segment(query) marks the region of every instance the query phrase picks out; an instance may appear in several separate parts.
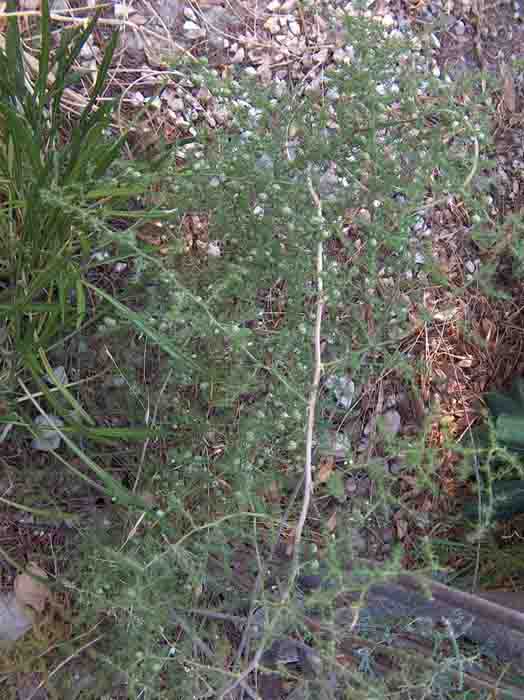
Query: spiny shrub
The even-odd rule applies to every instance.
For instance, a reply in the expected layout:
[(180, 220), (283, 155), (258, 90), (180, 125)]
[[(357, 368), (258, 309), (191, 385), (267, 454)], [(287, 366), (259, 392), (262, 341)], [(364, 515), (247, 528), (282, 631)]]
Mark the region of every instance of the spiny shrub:
[[(284, 514), (304, 469), (306, 411), (313, 373), (313, 323), (318, 297), (316, 254), (319, 239), (324, 245), (324, 312), (321, 331), (331, 353), (324, 372), (351, 376), (358, 390), (370, 379), (394, 371), (409, 385), (413, 375), (398, 343), (408, 331), (408, 303), (421, 297), (427, 283), (449, 284), (431, 264), (431, 249), (417, 250), (411, 231), (429, 207), (440, 205), (458, 193), (481, 221), (485, 206), (468, 189), (478, 164), (478, 148), (488, 141), (489, 108), (456, 99), (452, 87), (427, 77), (427, 65), (412, 66), (404, 43), (386, 38), (374, 22), (354, 19), (349, 24), (355, 60), (326, 74), (334, 100), (320, 100), (310, 93), (281, 95), (236, 77), (222, 83), (211, 71), (179, 66), (196, 85), (206, 84), (229, 115), (227, 129), (213, 133), (202, 127), (191, 150), (185, 148), (183, 168), (174, 160), (163, 185), (176, 232), (169, 255), (161, 260), (142, 248), (131, 232), (112, 235), (124, 251), (138, 256), (134, 283), (143, 290), (141, 308), (129, 308), (99, 291), (118, 319), (118, 338), (146, 338), (162, 350), (162, 380), (155, 394), (158, 422), (173, 432), (166, 444), (166, 462), (146, 464), (145, 471), (162, 506), (145, 521), (146, 531), (126, 541), (125, 552), (105, 548), (102, 567), (95, 557), (88, 558), (81, 595), (83, 610), (111, 610), (119, 641), (103, 651), (108, 666), (125, 672), (134, 692), (169, 698), (221, 694), (248, 663), (233, 644), (244, 629), (236, 616), (258, 608), (261, 621), (250, 648), (289, 636), (307, 640), (319, 650), (327, 673), (335, 664), (333, 646), (308, 630), (298, 593), (280, 604), (273, 585), (252, 588), (257, 572), (266, 570), (283, 522), (289, 548), (299, 513), (296, 506)], [(391, 479), (384, 471), (376, 475), (379, 504), (347, 501), (343, 479), (359, 459), (358, 435), (347, 445), (345, 464), (333, 472), (308, 521), (301, 571), (315, 571), (321, 557), (334, 581), (354, 549), (356, 531), (374, 514), (398, 505)], [(367, 692), (383, 698), (396, 684), (428, 684), (440, 698), (451, 692), (445, 671), (408, 668), (389, 686), (376, 678), (371, 651), (356, 672), (346, 669), (339, 680), (350, 695), (364, 683)], [(321, 393), (314, 444), (356, 415), (355, 407), (341, 409), (326, 390)], [(402, 445), (416, 474), (422, 473), (416, 436)], [(335, 594), (324, 590), (316, 602), (328, 616), (334, 612)], [(184, 227), (193, 216), (200, 226), (185, 251)], [(333, 534), (325, 505), (343, 504)], [(401, 570), (399, 556), (384, 564), (383, 574)], [(278, 567), (270, 572), (277, 579), (287, 576)], [(221, 255), (208, 254), (216, 239)], [(116, 357), (125, 366), (126, 346)], [(291, 681), (293, 668), (281, 674)], [(321, 214), (312, 191), (321, 199)]]

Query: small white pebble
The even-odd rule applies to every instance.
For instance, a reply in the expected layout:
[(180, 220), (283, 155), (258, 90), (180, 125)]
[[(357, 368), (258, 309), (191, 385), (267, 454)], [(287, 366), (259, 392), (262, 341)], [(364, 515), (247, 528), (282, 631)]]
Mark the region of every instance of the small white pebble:
[(210, 241), (208, 244), (207, 249), (207, 253), (209, 257), (221, 257), (221, 252), (219, 244), (217, 241)]
[(289, 25), (289, 28), (291, 32), (294, 36), (299, 36), (301, 32), (301, 28), (299, 22), (295, 21), (291, 21)]
[(280, 29), (280, 24), (278, 16), (270, 16), (264, 24), (264, 28), (268, 30), (272, 34), (277, 34)]
[(336, 48), (333, 53), (333, 59), (335, 63), (341, 63), (345, 61), (346, 57), (346, 52), (341, 48)]
[(245, 55), (245, 51), (243, 47), (239, 47), (232, 57), (231, 62), (234, 64), (238, 64), (243, 62)]
[(195, 12), (189, 7), (185, 7), (183, 11), (184, 17), (188, 20), (195, 22), (197, 21), (197, 18)]
[(114, 8), (114, 12), (115, 18), (127, 20), (130, 14), (136, 11), (136, 10), (125, 3), (115, 3)]
[(131, 93), (129, 100), (130, 99), (131, 104), (136, 107), (141, 106), (145, 103), (145, 98), (142, 92), (138, 91)]
[(204, 29), (194, 22), (190, 21), (185, 21), (183, 27), (183, 31), (187, 38), (192, 39), (198, 39), (204, 37), (206, 33), (205, 29)]
[(455, 24), (454, 28), (454, 32), (459, 36), (463, 36), (465, 34), (466, 28), (465, 23), (461, 20), (460, 20)]

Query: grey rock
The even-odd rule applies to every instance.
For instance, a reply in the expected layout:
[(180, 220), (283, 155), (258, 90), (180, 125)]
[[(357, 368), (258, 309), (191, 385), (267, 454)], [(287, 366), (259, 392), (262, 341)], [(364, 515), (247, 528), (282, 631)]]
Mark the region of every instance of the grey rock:
[(334, 392), (338, 405), (346, 410), (350, 408), (353, 402), (355, 394), (355, 385), (353, 381), (345, 375), (340, 376), (330, 376), (326, 381), (326, 386)]
[(41, 451), (46, 451), (57, 450), (60, 446), (61, 438), (55, 427), (61, 428), (64, 424), (60, 417), (49, 414), (45, 416), (40, 415), (35, 418), (34, 423), (39, 436), (33, 440), (31, 444), (32, 448)]
[(388, 466), (389, 472), (394, 476), (398, 476), (405, 468), (405, 464), (398, 458), (394, 458), (389, 461)]
[(382, 416), (382, 421), (384, 430), (388, 435), (393, 436), (397, 435), (400, 431), (401, 427), (401, 417), (397, 410), (392, 409), (385, 412)]
[(321, 665), (321, 660), (317, 653), (310, 647), (302, 642), (293, 638), (284, 638), (275, 640), (268, 650), (265, 651), (262, 657), (262, 664), (269, 667), (274, 667), (280, 664), (298, 664), (307, 675), (316, 675)]
[[(58, 383), (62, 385), (67, 384), (68, 380), (67, 374), (65, 369), (63, 365), (62, 365), (52, 368), (52, 373), (53, 371), (54, 378)], [(54, 386), (55, 382), (51, 376), (46, 376), (45, 379), (49, 385)]]
[(345, 487), (346, 493), (351, 496), (351, 495), (355, 494), (358, 488), (358, 482), (354, 477), (350, 477), (346, 480)]
[(274, 164), (273, 158), (269, 155), (267, 153), (263, 153), (256, 161), (256, 166), (261, 170), (273, 170)]
[(14, 593), (9, 593), (0, 596), (0, 641), (15, 641), (24, 635), (32, 626), (32, 622), (29, 616), (25, 613), (21, 604), (19, 604)]
[(360, 555), (364, 554), (367, 551), (368, 547), (367, 539), (364, 532), (355, 529), (350, 532), (349, 537), (349, 541), (351, 545), (351, 548), (355, 554)]

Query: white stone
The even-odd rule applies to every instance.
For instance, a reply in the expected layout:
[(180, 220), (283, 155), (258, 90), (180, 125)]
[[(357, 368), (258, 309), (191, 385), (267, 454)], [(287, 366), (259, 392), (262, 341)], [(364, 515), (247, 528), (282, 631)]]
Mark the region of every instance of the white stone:
[(142, 92), (138, 91), (131, 93), (130, 98), (129, 96), (130, 101), (133, 106), (138, 107), (143, 105), (145, 101), (145, 98)]
[(212, 257), (216, 258), (221, 257), (221, 250), (218, 241), (212, 241), (208, 242), (207, 251), (207, 256)]
[(329, 49), (325, 48), (320, 50), (313, 54), (313, 58), (315, 62), (321, 63), (325, 63), (327, 61), (328, 55), (328, 50)]
[(195, 22), (197, 21), (197, 17), (195, 13), (192, 8), (186, 6), (183, 11), (184, 17), (188, 20)]
[(270, 16), (264, 24), (264, 28), (265, 28), (272, 34), (277, 34), (280, 29), (280, 24), (278, 16)]
[(185, 108), (185, 104), (183, 99), (179, 97), (172, 91), (168, 91), (166, 90), (162, 97), (166, 101), (169, 108), (176, 112), (183, 112)]
[(186, 21), (183, 26), (183, 30), (186, 37), (193, 40), (201, 38), (206, 35), (206, 31), (196, 23), (192, 21)]
[(273, 86), (273, 93), (275, 97), (279, 99), (282, 98), (285, 93), (286, 93), (287, 89), (286, 83), (282, 80), (275, 80)]
[(386, 27), (391, 27), (395, 25), (396, 24), (396, 20), (394, 16), (389, 14), (386, 14), (382, 19), (382, 24)]
[(335, 63), (342, 63), (346, 61), (346, 53), (343, 48), (338, 48), (334, 50), (333, 55), (333, 59)]
[(233, 56), (231, 60), (233, 64), (238, 64), (243, 62), (245, 57), (245, 50), (243, 47), (239, 47), (238, 49)]
[(465, 23), (461, 20), (460, 20), (455, 24), (454, 28), (454, 32), (459, 36), (463, 36), (465, 34), (466, 28)]
[(136, 10), (125, 3), (114, 3), (114, 14), (115, 18), (127, 20), (132, 13), (136, 12)]

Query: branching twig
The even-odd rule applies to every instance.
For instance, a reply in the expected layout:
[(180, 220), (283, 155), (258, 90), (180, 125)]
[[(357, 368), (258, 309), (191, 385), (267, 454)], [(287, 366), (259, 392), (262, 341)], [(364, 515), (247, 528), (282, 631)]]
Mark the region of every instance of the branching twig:
[(32, 700), (51, 678), (57, 673), (66, 665), (71, 661), (80, 655), (83, 651), (92, 646), (105, 635), (101, 634), (83, 645), (60, 663), (50, 672), (48, 676), (41, 681), (33, 690), (27, 700)]

